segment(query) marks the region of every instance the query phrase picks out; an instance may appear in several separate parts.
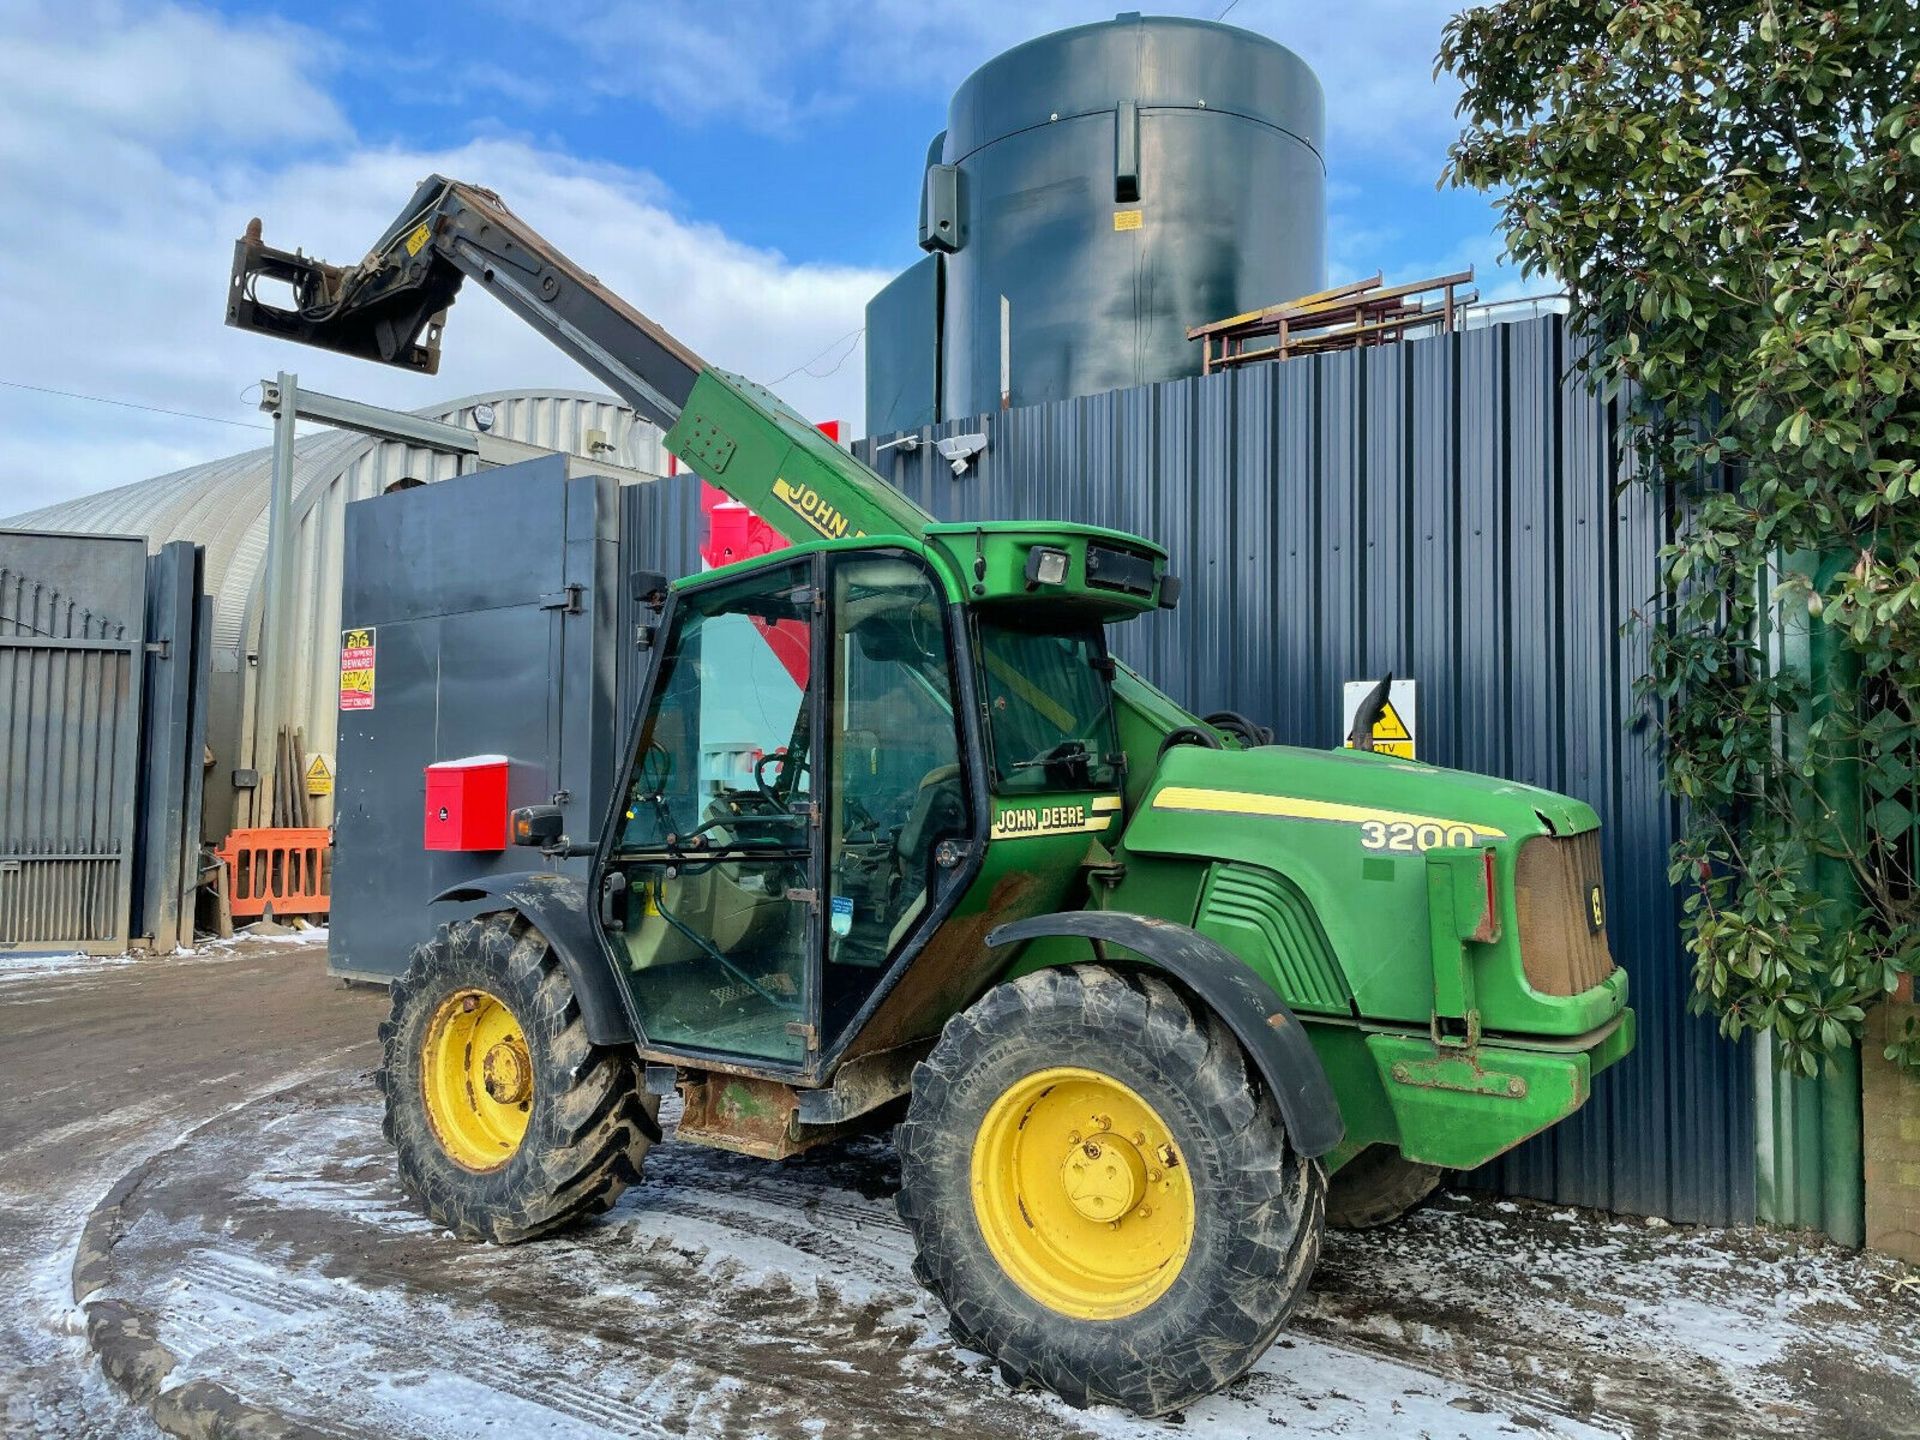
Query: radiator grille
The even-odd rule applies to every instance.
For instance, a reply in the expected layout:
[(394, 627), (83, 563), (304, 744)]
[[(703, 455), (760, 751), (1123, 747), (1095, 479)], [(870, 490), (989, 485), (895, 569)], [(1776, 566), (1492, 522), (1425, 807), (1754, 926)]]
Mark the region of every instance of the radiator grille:
[(1615, 969), (1607, 941), (1599, 834), (1596, 830), (1570, 837), (1535, 837), (1521, 847), (1516, 870), (1516, 902), (1523, 967), (1528, 984), (1540, 995), (1572, 996), (1602, 983)]

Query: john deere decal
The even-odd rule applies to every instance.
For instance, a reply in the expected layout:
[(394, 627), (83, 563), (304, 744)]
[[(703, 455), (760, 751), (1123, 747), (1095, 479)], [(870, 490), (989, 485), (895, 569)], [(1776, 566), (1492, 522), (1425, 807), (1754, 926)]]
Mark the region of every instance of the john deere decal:
[(1446, 818), (1294, 797), (1187, 787), (1169, 786), (1159, 792), (1151, 802), (1154, 809), (1258, 816), (1356, 826), (1362, 849), (1383, 853), (1417, 853), (1436, 848), (1469, 847), (1504, 838), (1506, 832), (1493, 827)]
[(1042, 806), (1010, 807), (1000, 811), (991, 827), (990, 838), (997, 840), (1066, 833), (1090, 833), (1105, 830), (1122, 804), (1119, 795)]
[(824, 538), (837, 539), (862, 536), (865, 532), (851, 529), (844, 514), (808, 485), (791, 483), (782, 478), (774, 481), (773, 496), (793, 511)]

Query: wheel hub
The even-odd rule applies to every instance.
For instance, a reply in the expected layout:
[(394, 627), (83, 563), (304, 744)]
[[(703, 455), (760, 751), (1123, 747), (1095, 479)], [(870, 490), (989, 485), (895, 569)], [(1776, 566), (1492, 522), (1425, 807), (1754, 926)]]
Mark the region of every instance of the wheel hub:
[(1108, 1133), (1074, 1145), (1070, 1143), (1061, 1166), (1061, 1181), (1073, 1209), (1088, 1220), (1110, 1222), (1121, 1220), (1139, 1205), (1147, 1189), (1146, 1165), (1138, 1150), (1126, 1140)]
[(532, 1087), (532, 1072), (531, 1063), (523, 1042), (516, 1036), (495, 1044), (487, 1050), (483, 1063), (484, 1085), (489, 1096), (497, 1103), (503, 1105), (518, 1105), (530, 1098)]
[(1005, 1274), (1029, 1296), (1059, 1314), (1081, 1319), (1114, 1319), (1142, 1311), (1173, 1286), (1192, 1246), (1197, 1212), (1194, 1189), (1169, 1125), (1140, 1094), (1107, 1074), (1080, 1067), (1052, 1067), (1016, 1080), (990, 1105), (975, 1138), (971, 1168), (974, 1208), (984, 1239)]
[(440, 1003), (427, 1026), (418, 1056), (422, 1095), (429, 1124), (448, 1157), (467, 1170), (488, 1171), (506, 1164), (518, 1150), (528, 1128), (535, 1088), (534, 1066), (518, 1020), (504, 1000), (484, 989), (470, 988), (455, 992)]

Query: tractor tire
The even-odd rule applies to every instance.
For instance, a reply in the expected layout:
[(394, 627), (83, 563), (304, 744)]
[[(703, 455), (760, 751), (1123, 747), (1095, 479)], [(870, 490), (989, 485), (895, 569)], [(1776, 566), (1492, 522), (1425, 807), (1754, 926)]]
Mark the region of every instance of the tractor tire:
[(462, 1239), (516, 1244), (606, 1209), (635, 1180), (657, 1128), (658, 1099), (642, 1092), (633, 1056), (589, 1042), (568, 975), (542, 934), (516, 914), (505, 912), (443, 926), (434, 940), (417, 948), (405, 976), (392, 986), (390, 1016), (380, 1029), (384, 1057), (376, 1079), (385, 1099), (384, 1134), (397, 1151), (400, 1179), (427, 1215)]
[(1351, 1230), (1374, 1228), (1392, 1222), (1418, 1206), (1437, 1188), (1445, 1172), (1439, 1167), (1406, 1160), (1390, 1145), (1373, 1145), (1362, 1151), (1330, 1178), (1327, 1199), (1327, 1222), (1333, 1227)]
[(948, 1023), (933, 1052), (915, 1069), (909, 1110), (895, 1138), (903, 1169), (898, 1209), (917, 1245), (915, 1277), (945, 1305), (955, 1341), (995, 1359), (1010, 1386), (1043, 1386), (1075, 1405), (1112, 1404), (1149, 1416), (1166, 1414), (1230, 1384), (1261, 1358), (1304, 1293), (1318, 1257), (1324, 1224), (1325, 1170), (1290, 1146), (1278, 1109), (1227, 1026), (1156, 974), (1084, 965), (1043, 970), (997, 987)]

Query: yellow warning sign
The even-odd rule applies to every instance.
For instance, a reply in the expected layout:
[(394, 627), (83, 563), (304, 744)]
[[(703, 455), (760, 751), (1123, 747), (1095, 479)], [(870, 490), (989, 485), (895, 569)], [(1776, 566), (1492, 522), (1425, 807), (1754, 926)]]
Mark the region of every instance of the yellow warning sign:
[(1143, 211), (1139, 209), (1116, 210), (1113, 214), (1113, 230), (1118, 231), (1129, 231), (1141, 229), (1143, 224)]
[(1384, 704), (1381, 714), (1372, 727), (1374, 751), (1409, 759), (1415, 758), (1413, 736), (1390, 700)]
[[(1375, 753), (1411, 760), (1416, 758), (1417, 710), (1415, 681), (1408, 679), (1395, 679), (1371, 727), (1372, 749)], [(1378, 681), (1347, 681), (1344, 690), (1342, 734), (1351, 737), (1358, 722), (1359, 709), (1378, 691)]]
[(305, 781), (306, 793), (311, 796), (326, 796), (333, 794), (334, 784), (333, 773), (327, 764), (324, 756), (315, 753), (305, 771)]

